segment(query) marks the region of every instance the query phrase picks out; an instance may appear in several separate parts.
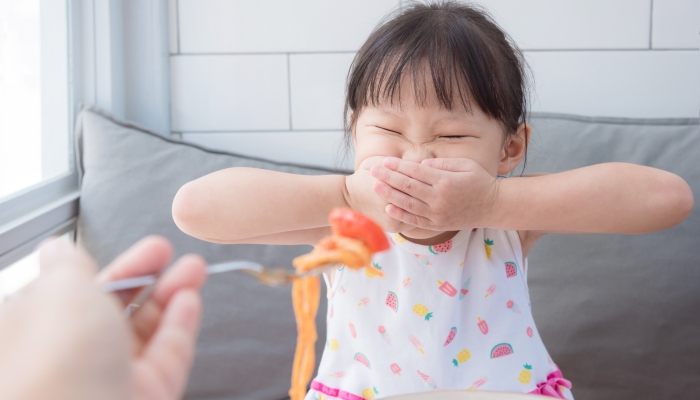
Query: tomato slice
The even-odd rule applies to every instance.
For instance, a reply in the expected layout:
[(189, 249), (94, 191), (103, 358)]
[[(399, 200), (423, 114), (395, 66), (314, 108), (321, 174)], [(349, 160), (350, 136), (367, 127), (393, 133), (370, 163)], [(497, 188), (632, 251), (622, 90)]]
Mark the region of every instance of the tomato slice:
[(384, 251), (389, 248), (389, 243), (384, 232), (380, 226), (370, 218), (359, 212), (348, 208), (334, 208), (329, 215), (329, 221), (331, 226), (331, 230), (334, 235), (344, 236), (362, 241), (369, 249), (373, 253)]

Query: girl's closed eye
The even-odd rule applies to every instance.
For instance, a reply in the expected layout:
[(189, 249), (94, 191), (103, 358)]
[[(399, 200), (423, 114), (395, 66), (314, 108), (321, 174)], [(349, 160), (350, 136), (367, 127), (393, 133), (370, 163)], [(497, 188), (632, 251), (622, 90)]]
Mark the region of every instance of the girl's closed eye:
[(384, 131), (390, 132), (395, 134), (402, 135), (400, 132), (390, 129), (381, 126), (375, 125), (372, 126), (380, 129)]

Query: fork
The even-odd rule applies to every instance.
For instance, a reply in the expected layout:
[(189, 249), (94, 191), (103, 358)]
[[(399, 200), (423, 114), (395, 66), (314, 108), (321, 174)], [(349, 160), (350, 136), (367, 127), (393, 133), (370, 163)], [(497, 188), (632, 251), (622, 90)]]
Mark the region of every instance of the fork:
[[(296, 279), (311, 276), (318, 275), (327, 269), (334, 267), (337, 264), (327, 264), (308, 272), (302, 274), (298, 274), (291, 270), (280, 268), (267, 268), (258, 263), (250, 261), (232, 261), (228, 262), (209, 265), (206, 270), (207, 275), (233, 271), (238, 271), (247, 273), (257, 278), (260, 283), (274, 287), (278, 287), (292, 283)], [(113, 292), (137, 288), (143, 288), (130, 303), (123, 312), (127, 318), (134, 314), (138, 308), (149, 298), (160, 275), (148, 275), (107, 282), (99, 285), (103, 292)]]

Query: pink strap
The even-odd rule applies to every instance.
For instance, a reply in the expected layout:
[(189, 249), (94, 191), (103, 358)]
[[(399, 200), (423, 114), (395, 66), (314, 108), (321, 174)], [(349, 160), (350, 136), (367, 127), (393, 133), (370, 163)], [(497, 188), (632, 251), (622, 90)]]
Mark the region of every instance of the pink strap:
[(336, 388), (332, 388), (327, 386), (316, 380), (313, 380), (311, 384), (311, 388), (322, 393), (327, 395), (345, 400), (365, 400), (364, 398)]
[(530, 392), (530, 394), (538, 394), (552, 397), (561, 399), (565, 398), (561, 390), (560, 386), (563, 386), (570, 390), (572, 386), (571, 382), (563, 378), (563, 375), (559, 369), (551, 373), (547, 376), (547, 380), (538, 384), (536, 389)]

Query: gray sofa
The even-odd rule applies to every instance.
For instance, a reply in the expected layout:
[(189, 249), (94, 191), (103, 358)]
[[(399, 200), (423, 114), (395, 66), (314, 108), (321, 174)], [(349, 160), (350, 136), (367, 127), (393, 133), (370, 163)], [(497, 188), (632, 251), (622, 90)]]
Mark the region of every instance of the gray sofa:
[[(576, 399), (657, 399), (700, 398), (700, 213), (696, 209), (683, 224), (662, 232), (636, 236), (608, 235), (565, 235), (545, 237), (531, 253), (529, 278), (533, 311), (540, 332), (552, 356), (572, 384)], [(309, 249), (302, 246), (218, 245), (202, 242), (182, 234), (172, 222), (169, 205), (181, 184), (216, 170), (240, 165), (304, 174), (327, 174), (335, 171), (280, 163), (206, 149), (162, 137), (91, 106), (85, 106), (76, 124), (76, 150), (83, 179), (77, 240), (93, 254), (102, 266), (143, 236), (154, 233), (168, 237), (175, 245), (177, 255), (196, 251), (212, 262), (234, 259), (253, 259), (268, 265), (287, 266), (291, 258)], [(289, 289), (263, 287), (244, 275), (224, 274), (211, 279), (204, 288), (204, 318), (195, 363), (185, 398), (189, 400), (256, 399), (286, 399), (295, 339)], [(677, 173), (689, 182), (697, 198), (700, 194), (700, 131), (697, 120), (635, 120), (538, 114), (531, 118), (534, 132), (526, 172), (555, 172), (601, 162), (622, 161), (654, 166)], [(317, 349), (320, 355), (325, 339), (323, 333), (325, 309), (322, 304), (318, 320), (320, 334)]]

